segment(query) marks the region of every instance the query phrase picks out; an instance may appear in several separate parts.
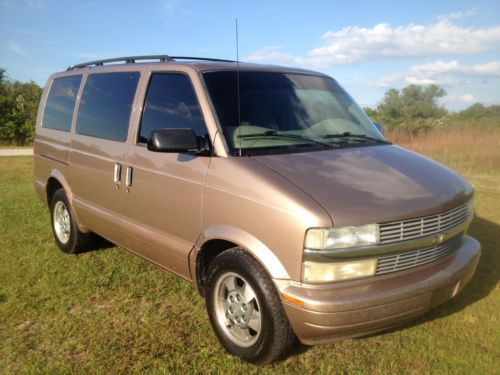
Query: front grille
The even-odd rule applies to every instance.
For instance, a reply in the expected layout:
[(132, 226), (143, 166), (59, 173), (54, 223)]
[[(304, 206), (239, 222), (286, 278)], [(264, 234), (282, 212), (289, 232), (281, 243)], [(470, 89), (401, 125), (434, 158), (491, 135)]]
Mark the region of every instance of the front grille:
[(443, 213), (424, 217), (395, 222), (384, 223), (379, 225), (380, 231), (380, 244), (388, 244), (401, 241), (409, 240), (432, 235), (448, 230), (466, 221), (470, 216), (472, 212), (472, 208), (470, 202), (465, 203), (465, 204)]
[(459, 248), (463, 239), (463, 233), (455, 236), (439, 245), (428, 248), (388, 255), (379, 256), (376, 271), (376, 275), (381, 275), (420, 266), (437, 260), (449, 254)]

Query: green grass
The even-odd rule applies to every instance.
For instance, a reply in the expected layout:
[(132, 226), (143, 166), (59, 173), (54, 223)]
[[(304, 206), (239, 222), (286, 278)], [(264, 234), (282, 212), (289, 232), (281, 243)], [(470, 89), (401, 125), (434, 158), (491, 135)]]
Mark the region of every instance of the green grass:
[(30, 144), (31, 145), (14, 146), (16, 145), (4, 145), (0, 144), (0, 149), (30, 149), (34, 147)]
[(51, 373), (55, 374), (132, 373), (285, 373), (289, 374), (336, 373), (386, 374), (391, 373), (419, 374), (423, 373), (478, 374), (500, 373), (500, 294), (498, 289), (500, 233), (500, 176), (496, 173), (466, 173), (477, 189), (476, 201), (477, 215), (470, 232), (482, 242), (483, 253), (477, 274), (470, 284), (459, 296), (410, 324), (388, 332), (361, 339), (352, 339), (298, 350), (282, 362), (261, 369), (245, 363), (225, 353), (217, 341), (207, 319), (203, 300), (190, 284), (121, 249), (109, 248), (74, 256), (64, 254), (55, 247), (50, 230), (48, 211), (35, 195), (31, 182), (32, 162), (30, 157), (2, 157), (0, 165), (0, 374)]

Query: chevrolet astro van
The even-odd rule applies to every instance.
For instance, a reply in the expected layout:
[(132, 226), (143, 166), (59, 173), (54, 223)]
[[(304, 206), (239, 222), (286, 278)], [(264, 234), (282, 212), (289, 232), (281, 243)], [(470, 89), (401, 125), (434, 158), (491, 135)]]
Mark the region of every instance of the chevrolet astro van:
[(465, 234), (473, 217), (473, 188), (469, 183), (449, 169), (425, 157), (387, 142), (382, 133), (334, 79), (316, 72), (275, 66), (266, 66), (214, 59), (159, 56), (115, 58), (76, 65), (49, 78), (39, 106), (34, 145), (35, 189), (48, 206), (56, 245), (67, 254), (89, 249), (98, 235), (192, 282), (205, 299), (211, 325), (225, 350), (250, 362), (263, 365), (283, 357), (297, 339), (308, 345), (370, 334), (403, 323), (452, 298), (464, 288), (474, 274), (480, 255), (480, 243)]

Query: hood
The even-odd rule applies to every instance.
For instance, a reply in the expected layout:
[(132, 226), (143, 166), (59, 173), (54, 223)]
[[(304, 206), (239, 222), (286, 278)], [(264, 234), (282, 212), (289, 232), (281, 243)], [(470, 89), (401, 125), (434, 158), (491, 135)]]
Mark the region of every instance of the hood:
[(284, 177), (306, 192), (322, 206), (331, 216), (335, 226), (355, 225), (393, 221), (435, 214), (455, 207), (467, 201), (473, 194), (472, 186), (468, 182), (451, 170), (428, 158), (395, 145), (378, 145), (374, 146), (330, 150), (293, 154), (257, 156), (251, 157)]

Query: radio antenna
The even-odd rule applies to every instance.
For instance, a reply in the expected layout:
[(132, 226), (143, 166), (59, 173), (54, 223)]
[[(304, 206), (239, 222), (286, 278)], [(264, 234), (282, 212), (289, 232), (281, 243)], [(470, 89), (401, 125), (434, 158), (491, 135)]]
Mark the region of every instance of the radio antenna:
[(239, 156), (241, 157), (242, 153), (241, 148), (241, 138), (239, 137), (241, 134), (241, 109), (240, 104), (241, 106), (240, 99), (240, 80), (239, 57), (239, 45), (238, 24), (238, 20), (236, 17), (235, 21), (235, 25), (236, 47), (236, 53), (237, 75), (237, 103), (238, 125), (238, 129), (239, 149)]

